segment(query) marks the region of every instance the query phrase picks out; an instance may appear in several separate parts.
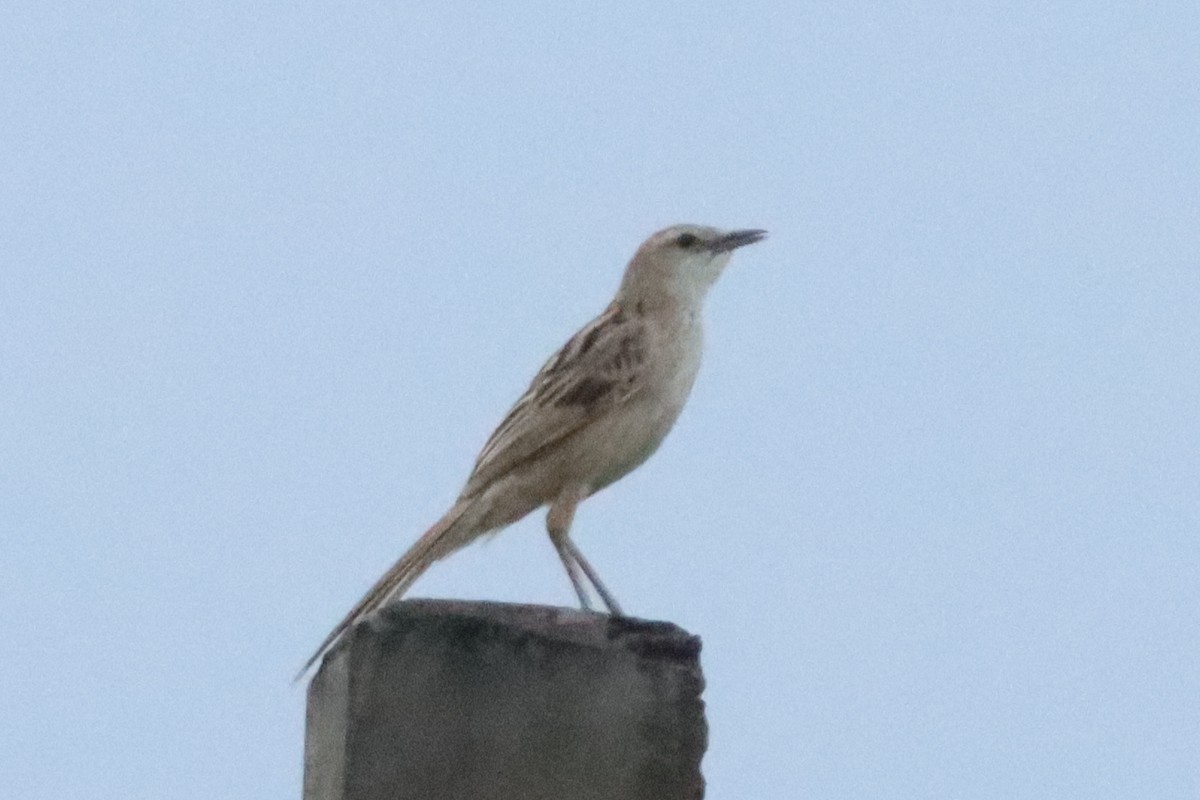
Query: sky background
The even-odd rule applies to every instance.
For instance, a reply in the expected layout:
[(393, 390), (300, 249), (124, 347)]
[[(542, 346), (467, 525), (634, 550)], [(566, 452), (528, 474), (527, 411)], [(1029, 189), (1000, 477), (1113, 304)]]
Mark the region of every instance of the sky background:
[[(5, 795), (26, 798), (298, 798), (306, 695), (290, 677), (352, 601), (453, 501), (479, 448), (545, 357), (606, 304), (634, 247), (653, 230), (680, 221), (770, 229), (771, 239), (739, 253), (708, 300), (708, 354), (689, 406), (661, 451), (639, 471), (582, 506), (574, 537), (630, 612), (676, 622), (703, 637), (711, 745), (704, 762), (711, 798), (1196, 798), (1200, 796), (1200, 10), (1196, 3), (616, 4), (588, 12), (566, 3), (342, 3), (65, 4), (16, 1), (0, 8), (0, 765)], [(434, 568), (412, 594), (573, 604), (539, 514)]]

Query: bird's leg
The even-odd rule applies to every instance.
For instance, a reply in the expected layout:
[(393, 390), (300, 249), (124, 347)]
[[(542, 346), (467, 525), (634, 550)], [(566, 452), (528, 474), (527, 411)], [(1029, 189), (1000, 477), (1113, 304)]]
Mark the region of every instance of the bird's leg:
[(571, 581), (583, 610), (591, 610), (591, 605), (579, 572), (580, 567), (573, 558), (571, 551), (573, 547), (569, 541), (568, 534), (575, 510), (581, 497), (579, 491), (564, 491), (552, 504), (546, 518), (547, 532)]
[(624, 616), (619, 604), (600, 579), (597, 572), (591, 566), (579, 549), (568, 537), (564, 536), (563, 544), (568, 554), (584, 573), (608, 609), (611, 616)]
[(570, 579), (579, 600), (581, 608), (585, 610), (591, 610), (591, 605), (579, 572), (579, 568), (571, 558), (566, 546), (567, 539), (551, 533), (551, 539)]
[(624, 616), (619, 604), (605, 586), (594, 569), (569, 537), (569, 530), (578, 504), (588, 494), (585, 486), (569, 486), (563, 490), (551, 505), (547, 518), (547, 527), (550, 537), (571, 580), (583, 608), (590, 610), (590, 604), (579, 574), (581, 570), (604, 603), (611, 615)]

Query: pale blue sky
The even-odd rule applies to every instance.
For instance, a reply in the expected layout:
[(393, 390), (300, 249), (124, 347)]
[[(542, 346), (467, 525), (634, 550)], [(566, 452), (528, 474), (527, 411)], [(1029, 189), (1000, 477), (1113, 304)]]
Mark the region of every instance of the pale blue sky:
[[(771, 229), (770, 240), (738, 254), (708, 303), (708, 355), (689, 408), (655, 459), (581, 509), (575, 537), (629, 611), (679, 623), (704, 637), (711, 747), (704, 763), (712, 798), (1197, 798), (1200, 787), (1200, 8), (1195, 3), (627, 4), (583, 12), (563, 3), (242, 4), (7, 4), (0, 13), (0, 636), (0, 774), (8, 797), (133, 799), (299, 797), (304, 694), (289, 678), (349, 603), (453, 500), (479, 447), (546, 356), (606, 302), (633, 247), (655, 228), (681, 221)], [(574, 599), (537, 516), (435, 568), (413, 594), (569, 604)]]

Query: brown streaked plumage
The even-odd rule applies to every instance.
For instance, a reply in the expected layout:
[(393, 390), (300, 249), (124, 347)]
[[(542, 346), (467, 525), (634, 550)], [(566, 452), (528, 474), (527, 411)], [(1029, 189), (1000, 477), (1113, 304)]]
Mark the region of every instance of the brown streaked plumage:
[(618, 604), (568, 534), (578, 504), (638, 466), (656, 450), (680, 413), (699, 368), (702, 336), (699, 312), (705, 295), (728, 262), (731, 251), (764, 238), (761, 230), (723, 231), (703, 226), (681, 225), (659, 231), (642, 244), (628, 266), (614, 301), (547, 361), (483, 447), (460, 496), (450, 510), (417, 540), (333, 629), (301, 671), (299, 677), (356, 622), (404, 592), (434, 562), (487, 533), (511, 524), (542, 505), (550, 506), (546, 528), (583, 607), (590, 607), (585, 578), (612, 614), (622, 613)]

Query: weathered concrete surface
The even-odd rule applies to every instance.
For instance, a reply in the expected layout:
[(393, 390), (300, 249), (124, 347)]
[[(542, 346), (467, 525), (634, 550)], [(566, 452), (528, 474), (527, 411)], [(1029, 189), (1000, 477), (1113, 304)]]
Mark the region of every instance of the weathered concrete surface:
[(622, 619), (561, 608), (411, 599), (397, 603), (360, 625), (324, 661), (309, 687), (303, 800), (692, 800), (703, 796), (700, 762), (706, 743), (698, 638), (669, 623)]

